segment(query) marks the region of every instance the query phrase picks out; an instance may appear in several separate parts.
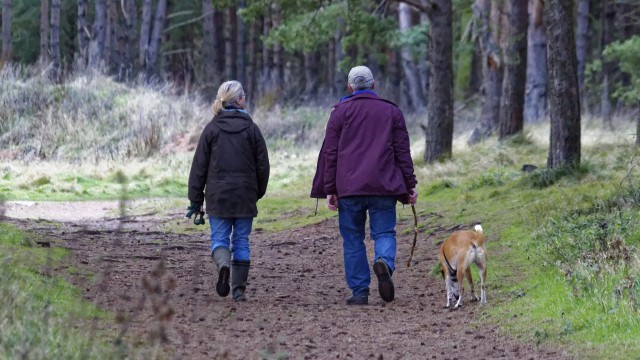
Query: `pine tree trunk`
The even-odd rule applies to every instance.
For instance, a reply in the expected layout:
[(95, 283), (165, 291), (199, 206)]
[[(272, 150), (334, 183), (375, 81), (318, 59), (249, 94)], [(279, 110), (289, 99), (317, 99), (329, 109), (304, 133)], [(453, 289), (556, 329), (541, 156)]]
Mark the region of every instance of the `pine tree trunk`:
[(527, 2), (522, 0), (508, 0), (507, 5), (509, 19), (508, 34), (508, 41), (505, 51), (505, 55), (504, 59), (505, 63), (500, 110), (500, 127), (499, 140), (522, 132), (523, 128), (524, 110), (524, 100), (526, 79), (527, 61), (527, 27), (528, 21)]
[(248, 102), (252, 107), (254, 104), (256, 93), (256, 88), (258, 73), (257, 69), (259, 69), (258, 58), (258, 37), (261, 32), (261, 19), (257, 19), (252, 23), (251, 23), (249, 28), (248, 51), (248, 64), (247, 68), (245, 90), (248, 95)]
[(50, 78), (56, 82), (60, 82), (62, 78), (61, 73), (61, 65), (60, 42), (60, 10), (61, 0), (52, 0), (51, 7), (50, 34), (51, 55), (52, 63)]
[(105, 36), (105, 45), (103, 53), (103, 61), (108, 72), (110, 72), (118, 66), (119, 62), (116, 55), (117, 31), (117, 0), (106, 0), (107, 18)]
[(525, 121), (534, 122), (539, 121), (545, 117), (547, 113), (547, 75), (546, 52), (547, 40), (544, 26), (543, 9), (543, 0), (530, 0), (531, 12), (528, 34), (528, 44), (526, 86), (524, 117)]
[[(601, 115), (605, 124), (612, 126), (612, 106), (610, 97), (612, 76), (615, 66), (615, 64), (610, 61), (606, 61), (603, 55), (602, 58), (602, 72), (603, 74), (601, 100)], [(616, 14), (615, 7), (615, 0), (603, 0), (602, 33), (601, 46), (602, 44), (602, 53), (609, 44), (615, 41), (615, 18)]]
[(226, 22), (225, 33), (225, 51), (229, 61), (226, 61), (226, 66), (225, 75), (226, 80), (237, 79), (236, 69), (237, 49), (237, 11), (235, 7), (232, 6), (228, 8), (227, 17), (228, 21)]
[(136, 43), (137, 45), (137, 9), (135, 0), (125, 0), (124, 10), (125, 18), (124, 27), (125, 25), (124, 34), (124, 47), (123, 62), (125, 69), (125, 79), (131, 79), (136, 69), (135, 62), (137, 50)]
[(479, 120), (479, 126), (476, 130), (478, 140), (485, 137), (492, 135), (499, 125), (500, 104), (502, 93), (503, 67), (502, 54), (500, 40), (504, 31), (501, 26), (502, 22), (502, 18), (503, 4), (501, 0), (477, 0), (474, 6), (474, 10), (480, 20), (481, 24), (479, 31), (479, 37), (482, 45), (483, 63), (482, 108)]
[(157, 6), (153, 26), (149, 43), (147, 68), (145, 72), (148, 80), (149, 80), (158, 75), (156, 69), (156, 65), (158, 60), (158, 56), (164, 28), (164, 23), (167, 10), (167, 0), (159, 0)]
[[(404, 75), (404, 80), (407, 84), (408, 96), (410, 103), (411, 109), (415, 111), (421, 111), (424, 107), (424, 95), (419, 81), (420, 77), (412, 58), (411, 49), (409, 46), (403, 46), (401, 50), (401, 62)], [(399, 24), (400, 32), (407, 32), (411, 26), (411, 10), (408, 4), (404, 3), (399, 3), (398, 8)]]
[(577, 72), (580, 96), (580, 100), (582, 107), (582, 111), (586, 110), (585, 77), (585, 71), (588, 53), (589, 33), (588, 34), (589, 26), (589, 14), (590, 0), (578, 0), (577, 11), (576, 40), (577, 66)]
[[(215, 50), (214, 59), (215, 67), (217, 75), (216, 79), (219, 83), (224, 78), (225, 70), (225, 64), (226, 46), (224, 33), (225, 25), (225, 17), (222, 11), (214, 8), (214, 38)], [(216, 84), (216, 87), (220, 84)]]
[(433, 0), (431, 7), (432, 12), (431, 17), (429, 52), (431, 69), (430, 78), (428, 121), (425, 132), (426, 144), (424, 158), (427, 163), (451, 158), (452, 154), (453, 126), (453, 81), (452, 48), (453, 41), (452, 28), (452, 4), (450, 0)]
[(50, 13), (49, 8), (49, 0), (41, 0), (40, 13), (40, 46), (39, 63), (42, 68), (47, 65), (50, 59), (49, 52), (49, 41), (50, 37), (49, 32), (50, 24), (49, 17)]
[[(242, 17), (237, 17), (237, 61), (236, 78), (246, 87), (245, 83), (246, 81), (246, 49), (247, 27), (245, 22)], [(238, 1), (239, 10), (245, 8), (245, 1)]]
[(203, 86), (203, 92), (210, 97), (215, 97), (216, 92), (215, 79), (216, 75), (214, 59), (214, 49), (215, 45), (214, 40), (214, 9), (211, 0), (202, 0), (202, 9), (203, 17), (202, 24), (203, 28), (202, 41), (202, 57), (200, 62), (202, 67), (202, 77), (201, 81)]
[[(273, 51), (271, 50), (271, 46), (263, 42), (262, 55), (262, 69), (260, 77), (259, 86), (259, 90), (260, 96), (264, 96), (267, 89), (270, 89), (270, 83), (272, 75), (273, 63)], [(271, 27), (271, 17), (270, 12), (264, 15), (262, 34), (264, 38), (268, 37)]]
[(81, 69), (83, 69), (88, 65), (89, 45), (89, 29), (87, 23), (87, 18), (88, 7), (87, 0), (78, 0), (77, 17), (77, 33), (78, 45), (77, 60)]
[(573, 2), (562, 0), (545, 0), (545, 21), (548, 43), (547, 55), (549, 71), (549, 95), (551, 126), (550, 133), (550, 145), (547, 165), (550, 169), (565, 166), (577, 167), (580, 163), (580, 120), (580, 112), (578, 82), (577, 77), (573, 17)]
[(336, 68), (336, 41), (334, 36), (328, 41), (327, 56), (326, 62), (327, 69), (325, 83), (326, 81), (326, 87), (328, 90), (328, 96), (332, 98), (336, 96), (336, 92), (334, 84)]
[(150, 36), (151, 29), (152, 7), (152, 0), (144, 0), (142, 10), (139, 47), (139, 64), (142, 69), (146, 69), (148, 60), (148, 52)]
[(2, 53), (1, 59), (4, 61), (9, 61), (11, 57), (12, 51), (12, 33), (11, 29), (12, 25), (12, 0), (4, 0), (2, 10)]
[(303, 56), (303, 65), (305, 84), (304, 95), (309, 99), (314, 98), (318, 87), (318, 73), (317, 54), (313, 53), (305, 52)]
[(103, 56), (104, 47), (106, 35), (106, 24), (107, 18), (105, 0), (96, 0), (95, 5), (95, 12), (96, 10), (95, 19), (92, 28), (92, 36), (89, 48), (89, 68), (96, 69), (100, 67)]
[[(283, 48), (281, 43), (275, 40), (273, 47), (273, 64), (274, 68), (272, 84), (276, 89), (281, 90), (284, 85), (284, 53)], [(282, 16), (280, 7), (276, 2), (272, 6), (272, 28), (276, 28), (281, 25), (282, 20)]]

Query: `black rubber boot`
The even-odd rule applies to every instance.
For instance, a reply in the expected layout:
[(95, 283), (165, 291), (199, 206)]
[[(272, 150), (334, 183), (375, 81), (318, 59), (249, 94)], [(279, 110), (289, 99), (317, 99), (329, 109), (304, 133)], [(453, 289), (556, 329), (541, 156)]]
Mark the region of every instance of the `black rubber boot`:
[(250, 265), (250, 261), (246, 260), (233, 260), (231, 263), (232, 268), (231, 277), (232, 292), (233, 300), (238, 301), (246, 301), (247, 299), (245, 293)]
[(230, 289), (229, 283), (230, 275), (230, 264), (231, 254), (229, 249), (224, 247), (217, 247), (212, 254), (213, 259), (217, 267), (218, 271), (218, 279), (216, 285), (216, 291), (220, 297), (225, 297), (229, 295)]

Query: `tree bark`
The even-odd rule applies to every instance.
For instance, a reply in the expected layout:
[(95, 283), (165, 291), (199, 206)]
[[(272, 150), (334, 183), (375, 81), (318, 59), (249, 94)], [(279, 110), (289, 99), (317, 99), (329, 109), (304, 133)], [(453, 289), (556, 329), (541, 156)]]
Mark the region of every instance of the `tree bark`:
[[(601, 54), (603, 79), (602, 82), (601, 105), (601, 115), (605, 124), (612, 126), (612, 106), (610, 96), (610, 89), (612, 80), (612, 76), (615, 66), (611, 61), (607, 61)], [(615, 41), (615, 0), (603, 0), (602, 33), (601, 43), (603, 52), (608, 45)]]
[(538, 122), (546, 116), (547, 112), (547, 73), (546, 52), (547, 40), (544, 26), (543, 7), (543, 0), (530, 0), (530, 20), (528, 34), (528, 48), (527, 61), (526, 84), (524, 119), (530, 122)]
[(246, 77), (246, 83), (245, 90), (248, 95), (248, 101), (251, 107), (255, 102), (258, 71), (259, 67), (258, 60), (258, 37), (261, 32), (262, 24), (260, 19), (256, 19), (251, 25), (250, 23), (248, 45), (248, 63)]
[[(413, 60), (410, 47), (405, 45), (402, 48), (400, 53), (401, 57), (401, 62), (407, 89), (411, 109), (415, 111), (421, 111), (424, 107), (424, 96), (420, 82), (420, 77)], [(411, 28), (411, 10), (408, 4), (404, 3), (400, 3), (398, 6), (398, 12), (400, 32), (405, 33)]]
[(304, 65), (303, 67), (305, 83), (304, 93), (307, 99), (313, 99), (316, 93), (318, 86), (318, 70), (317, 55), (319, 54), (308, 52), (304, 52), (303, 57), (304, 61)]
[[(224, 15), (222, 11), (214, 8), (214, 36), (215, 52), (214, 56), (215, 68), (218, 75), (216, 80), (220, 83), (221, 78), (224, 78), (225, 70), (226, 46), (224, 34), (225, 23), (224, 19), (225, 19)], [(216, 88), (217, 86), (220, 84), (216, 84)]]
[(589, 36), (588, 29), (589, 31), (589, 14), (590, 0), (578, 0), (577, 10), (576, 39), (577, 69), (578, 82), (579, 86), (580, 100), (582, 107), (582, 111), (586, 110), (585, 83), (585, 70), (587, 61)]
[(4, 0), (2, 10), (2, 52), (1, 57), (3, 61), (9, 61), (11, 57), (12, 53), (12, 33), (11, 29), (12, 25), (12, 0)]
[[(272, 75), (273, 63), (273, 52), (270, 46), (263, 42), (262, 53), (262, 69), (260, 79), (259, 92), (261, 97), (265, 94), (265, 90), (269, 88)], [(268, 10), (264, 17), (263, 24), (262, 35), (265, 39), (269, 35), (271, 28), (271, 15)]]
[(474, 132), (476, 139), (469, 142), (473, 143), (481, 139), (492, 135), (499, 125), (500, 104), (502, 93), (503, 67), (502, 54), (500, 43), (502, 28), (502, 18), (503, 4), (501, 0), (477, 0), (473, 8), (480, 23), (478, 32), (482, 51), (483, 82), (481, 90), (482, 98), (481, 114), (478, 121), (479, 127)]
[(152, 0), (144, 0), (142, 8), (142, 11), (139, 47), (139, 64), (142, 69), (146, 69), (147, 65), (148, 57), (148, 51), (150, 35), (151, 28), (152, 8)]
[(452, 154), (453, 126), (453, 81), (452, 48), (453, 39), (452, 30), (452, 4), (450, 0), (434, 0), (431, 4), (431, 18), (429, 51), (431, 71), (430, 76), (428, 121), (425, 132), (426, 144), (424, 158), (427, 163), (451, 158)]
[(89, 37), (89, 29), (87, 23), (87, 17), (88, 7), (87, 0), (78, 0), (77, 17), (77, 28), (78, 50), (77, 57), (79, 64), (80, 68), (83, 69), (88, 65), (89, 47), (90, 38)]
[(42, 68), (47, 65), (50, 59), (49, 52), (49, 41), (50, 37), (49, 33), (50, 25), (49, 17), (50, 15), (49, 4), (49, 0), (41, 0), (40, 13), (40, 46), (39, 63)]
[(105, 44), (103, 52), (103, 59), (106, 69), (109, 71), (115, 68), (119, 65), (116, 57), (117, 27), (117, 5), (116, 0), (106, 0), (106, 5), (107, 17), (105, 35)]
[[(275, 41), (273, 47), (273, 60), (274, 72), (271, 74), (273, 75), (272, 84), (277, 90), (282, 90), (284, 81), (284, 52), (282, 44), (278, 41)], [(282, 22), (282, 15), (280, 6), (276, 2), (272, 6), (272, 28), (276, 28), (280, 26)]]
[(106, 35), (106, 24), (107, 18), (105, 0), (96, 0), (95, 5), (95, 10), (96, 12), (94, 22), (92, 28), (92, 32), (89, 50), (89, 68), (96, 69), (100, 67), (103, 56), (104, 46)]
[(123, 62), (125, 70), (125, 79), (131, 79), (136, 69), (135, 62), (137, 49), (136, 45), (137, 41), (137, 32), (136, 28), (137, 22), (137, 9), (135, 0), (125, 0), (124, 9), (124, 22), (125, 26), (124, 35), (124, 51)]
[(580, 163), (580, 141), (581, 137), (579, 96), (575, 47), (573, 19), (573, 2), (564, 0), (545, 0), (545, 22), (548, 42), (547, 47), (547, 55), (549, 71), (549, 96), (551, 125), (550, 134), (550, 145), (547, 165), (550, 169), (565, 166), (577, 167)]
[(228, 61), (226, 61), (225, 77), (228, 81), (237, 78), (236, 70), (237, 52), (237, 38), (238, 34), (237, 27), (237, 10), (233, 5), (227, 9), (227, 20), (225, 30), (225, 53), (227, 56)]
[(215, 97), (215, 94), (217, 90), (215, 85), (216, 71), (215, 72), (214, 53), (215, 42), (214, 35), (214, 9), (211, 0), (202, 0), (202, 9), (203, 17), (202, 24), (203, 28), (202, 43), (202, 57), (201, 61), (202, 71), (202, 80), (203, 90), (206, 95)]
[(148, 80), (156, 76), (157, 76), (156, 65), (164, 28), (164, 24), (167, 8), (167, 0), (159, 0), (157, 6), (153, 26), (149, 43), (147, 67), (145, 72)]
[(60, 37), (60, 10), (61, 0), (52, 0), (51, 7), (50, 34), (51, 55), (52, 63), (50, 78), (57, 83), (58, 83), (62, 80), (61, 71)]
[[(244, 85), (246, 81), (246, 42), (247, 34), (246, 23), (242, 17), (237, 17), (237, 59), (236, 78)], [(239, 9), (243, 9), (245, 6), (245, 1), (243, 0), (238, 2)]]
[(526, 79), (527, 61), (527, 29), (528, 21), (527, 2), (522, 0), (509, 0), (507, 6), (509, 19), (508, 34), (508, 41), (505, 51), (505, 63), (500, 112), (500, 128), (499, 139), (504, 139), (508, 137), (522, 132), (523, 128), (524, 112), (524, 100)]

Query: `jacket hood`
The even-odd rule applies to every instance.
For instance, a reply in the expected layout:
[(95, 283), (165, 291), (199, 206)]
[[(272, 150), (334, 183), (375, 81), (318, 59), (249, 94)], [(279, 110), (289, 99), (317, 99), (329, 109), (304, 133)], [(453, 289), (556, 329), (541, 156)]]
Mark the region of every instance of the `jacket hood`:
[(229, 133), (235, 133), (240, 132), (244, 130), (250, 126), (253, 122), (249, 115), (241, 111), (237, 110), (231, 111), (223, 111), (219, 114), (213, 119), (214, 124), (223, 131)]

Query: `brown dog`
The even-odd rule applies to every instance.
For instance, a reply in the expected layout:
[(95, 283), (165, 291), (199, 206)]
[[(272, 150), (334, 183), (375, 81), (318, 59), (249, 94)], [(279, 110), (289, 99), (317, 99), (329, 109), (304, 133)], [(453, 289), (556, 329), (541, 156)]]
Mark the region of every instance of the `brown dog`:
[(486, 304), (485, 280), (486, 282), (486, 251), (483, 244), (484, 242), (483, 230), (480, 224), (475, 226), (475, 231), (467, 230), (454, 232), (442, 245), (440, 252), (440, 259), (442, 267), (442, 271), (447, 291), (447, 299), (446, 308), (451, 307), (451, 301), (454, 296), (457, 300), (454, 309), (461, 307), (463, 303), (463, 298), (464, 288), (462, 283), (466, 274), (472, 295), (472, 301), (478, 301), (475, 292), (470, 267), (473, 262), (479, 269), (481, 280), (481, 295), (480, 299), (482, 304)]

